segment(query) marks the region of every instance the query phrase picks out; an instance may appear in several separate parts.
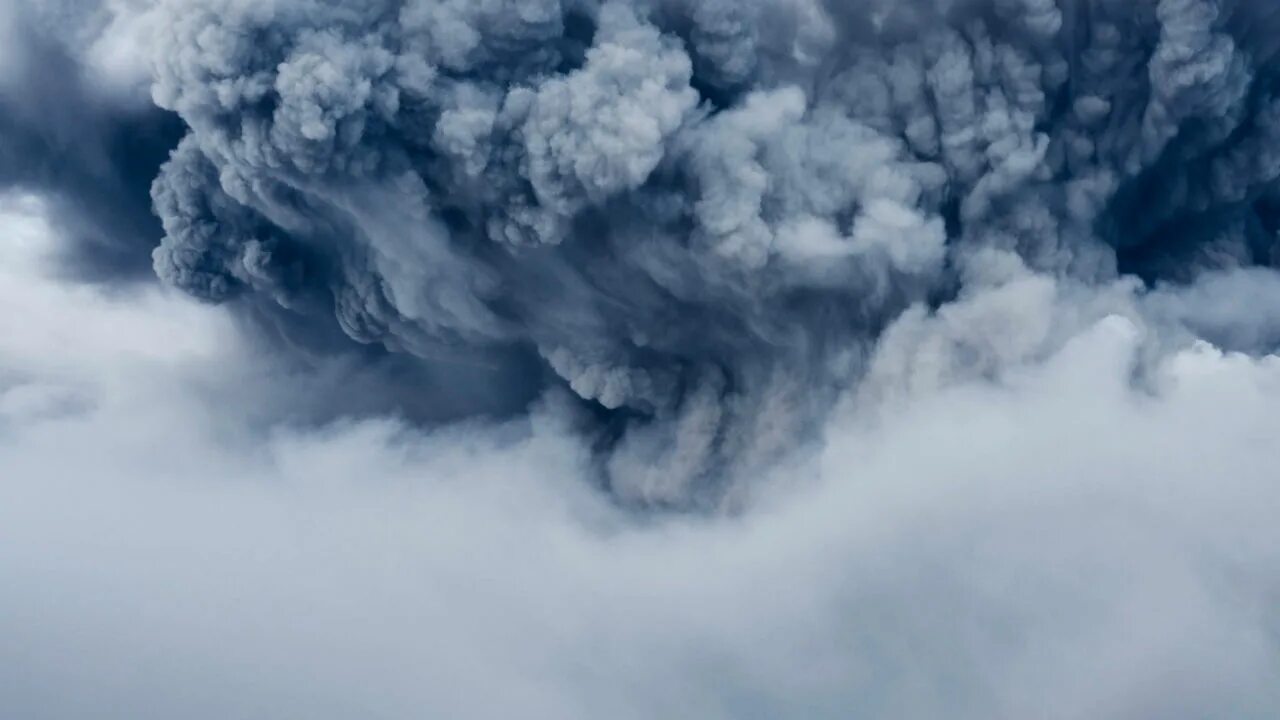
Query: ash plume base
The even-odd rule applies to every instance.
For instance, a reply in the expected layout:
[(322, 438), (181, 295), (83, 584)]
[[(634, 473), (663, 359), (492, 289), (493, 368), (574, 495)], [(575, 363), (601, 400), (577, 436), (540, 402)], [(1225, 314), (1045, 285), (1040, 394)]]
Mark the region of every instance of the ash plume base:
[(13, 240), (1, 248), (0, 455), (0, 539), (0, 573), (19, 581), (1, 605), (0, 663), (0, 714), (65, 718), (115, 699), (123, 716), (262, 717), (285, 705), (312, 716), (779, 717), (1273, 717), (1280, 708), (1275, 410), (1280, 380), (1280, 10), (1256, 0), (18, 0), (0, 7), (0, 230)]

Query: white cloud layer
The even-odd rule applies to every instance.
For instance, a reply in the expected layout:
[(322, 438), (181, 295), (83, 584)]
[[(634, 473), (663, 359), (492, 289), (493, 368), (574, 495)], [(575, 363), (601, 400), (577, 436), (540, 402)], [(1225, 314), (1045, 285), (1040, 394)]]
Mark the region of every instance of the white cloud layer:
[(392, 419), (354, 419), (314, 428), (289, 412), (295, 399), (325, 392), (334, 376), (298, 374), (256, 358), (224, 314), (154, 288), (116, 296), (61, 281), (41, 269), (51, 235), (35, 200), (10, 198), (0, 218), (0, 550), (0, 718), (645, 718), (862, 717), (923, 718), (1274, 717), (1280, 710), (1280, 445), (1274, 440), (1280, 397), (1280, 358), (1244, 356), (1175, 342), (1167, 321), (1182, 305), (1161, 295), (1155, 316), (1124, 286), (1079, 297), (1070, 288), (1016, 271), (936, 317), (908, 313), (881, 344), (881, 361), (814, 445), (753, 486), (745, 511), (732, 517), (635, 517), (612, 505), (591, 486), (591, 455), (553, 396), (526, 420), (467, 424), (426, 434)]

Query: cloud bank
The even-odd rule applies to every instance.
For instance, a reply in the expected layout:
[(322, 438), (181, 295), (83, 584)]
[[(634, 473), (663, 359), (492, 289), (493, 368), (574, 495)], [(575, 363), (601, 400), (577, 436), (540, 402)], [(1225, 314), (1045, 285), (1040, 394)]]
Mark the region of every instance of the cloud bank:
[[(1063, 290), (1037, 280), (896, 325), (860, 397), (847, 397), (808, 450), (757, 481), (758, 500), (733, 516), (644, 515), (623, 508), (594, 486), (594, 448), (567, 393), (547, 397), (524, 418), (457, 425), (427, 433), (406, 422), (375, 416), (320, 425), (299, 412), (304, 399), (335, 387), (334, 370), (300, 372), (247, 347), (228, 316), (155, 289), (122, 298), (40, 277), (25, 255), (5, 258), (3, 340), (0, 403), (0, 549), (2, 714), (26, 718), (348, 716), (585, 717), (1022, 717), (1270, 716), (1280, 705), (1274, 600), (1280, 589), (1273, 411), (1280, 398), (1280, 358), (1226, 354), (1206, 344), (1185, 347), (1150, 364), (1143, 387), (1132, 382), (1153, 326), (1116, 314), (1081, 322), (1056, 351), (1028, 360), (1026, 338), (990, 333), (990, 371), (968, 376), (936, 361), (982, 328), (1038, 329)], [(6, 234), (39, 251), (46, 230), (29, 210), (5, 218)]]
[(0, 341), (0, 574), (15, 591), (0, 598), (0, 715), (61, 718), (109, 712), (118, 717), (505, 717), (1272, 717), (1280, 708), (1275, 410), (1280, 384), (1276, 10), (1251, 0), (635, 1), (23, 0), (0, 12), (0, 234), (5, 235)]

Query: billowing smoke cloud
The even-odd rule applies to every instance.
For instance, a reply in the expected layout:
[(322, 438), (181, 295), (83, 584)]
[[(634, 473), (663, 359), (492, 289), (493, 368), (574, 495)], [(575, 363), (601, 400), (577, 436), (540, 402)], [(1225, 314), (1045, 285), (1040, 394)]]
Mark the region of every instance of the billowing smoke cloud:
[(1133, 274), (1148, 282), (1188, 282), (1203, 272), (1271, 266), (1276, 257), (1277, 108), (1273, 33), (1280, 21), (1265, 3), (1221, 0), (822, 3), (818, 0), (596, 2), (294, 1), (174, 0), (151, 7), (155, 102), (180, 116), (190, 129), (151, 189), (166, 234), (154, 261), (161, 278), (207, 301), (257, 297), (297, 315), (332, 316), (350, 338), (426, 358), (485, 357), (491, 365), (525, 367), (530, 353), (604, 419), (603, 477), (619, 497), (644, 504), (717, 506), (729, 500), (735, 476), (758, 471), (810, 433), (834, 395), (865, 374), (871, 345), (908, 308), (935, 308), (980, 287), (992, 252), (1015, 255), (1026, 271), (1090, 286)]
[[(79, 275), (114, 280), (148, 265), (170, 290), (137, 289), (148, 311), (217, 318), (217, 351), (177, 352), (174, 327), (87, 346), (120, 362), (42, 369), (53, 340), (20, 332), (0, 357), (0, 444), (30, 481), (8, 489), (52, 515), (86, 470), (55, 452), (60, 438), (80, 448), (127, 497), (144, 496), (165, 477), (248, 480), (249, 491), (215, 489), (211, 499), (273, 555), (239, 578), (292, 605), (301, 591), (274, 575), (294, 557), (321, 589), (367, 581), (421, 599), (428, 587), (346, 565), (330, 576), (318, 553), (277, 532), (291, 488), (367, 475), (375, 487), (332, 491), (370, 505), (396, 538), (375, 538), (335, 502), (306, 517), (351, 541), (351, 557), (385, 559), (402, 538), (440, 585), (424, 620), (458, 650), (472, 631), (479, 645), (452, 665), (429, 651), (404, 658), (433, 668), (424, 692), (390, 661), (363, 666), (367, 698), (317, 701), (317, 712), (403, 716), (425, 706), (444, 716), (627, 716), (1143, 717), (1185, 714), (1268, 718), (1280, 707), (1276, 631), (1274, 399), (1280, 328), (1280, 10), (1261, 0), (108, 0), (84, 3), (22, 0), (0, 9), (0, 183), (51, 219)], [(131, 562), (168, 513), (193, 521), (169, 563), (211, 550), (223, 529), (179, 496), (132, 513), (98, 489), (94, 501), (138, 520), (118, 551)], [(171, 627), (228, 688), (252, 685), (220, 619)], [(302, 686), (328, 686), (351, 665), (317, 661), (213, 715), (252, 715)], [(331, 605), (277, 633), (280, 641), (354, 621), (340, 591)], [(388, 602), (364, 659), (415, 622), (409, 600)], [(32, 677), (49, 685), (104, 673), (92, 658), (65, 673), (46, 658)], [(545, 634), (512, 646), (485, 634), (492, 614)], [(521, 701), (474, 700), (480, 665)], [(119, 603), (192, 599), (120, 584)], [(276, 613), (231, 597), (225, 602), (255, 627)], [(99, 588), (78, 564), (78, 549), (61, 569), (69, 586)], [(178, 690), (137, 714), (184, 714)], [(131, 417), (156, 442), (137, 447), (118, 435)], [(37, 564), (22, 552), (0, 557), (18, 570)], [(488, 593), (463, 588), (478, 577), (498, 578)], [(39, 616), (33, 594), (9, 609)], [(15, 514), (19, 543), (38, 535)], [(31, 643), (52, 653), (38, 622)]]

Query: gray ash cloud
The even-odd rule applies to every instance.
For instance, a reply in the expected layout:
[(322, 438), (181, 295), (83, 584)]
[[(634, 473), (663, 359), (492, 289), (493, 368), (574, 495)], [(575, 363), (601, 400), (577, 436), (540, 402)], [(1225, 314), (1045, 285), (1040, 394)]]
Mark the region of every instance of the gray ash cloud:
[[(815, 0), (271, 0), (174, 0), (138, 6), (152, 27), (151, 107), (133, 128), (180, 118), (187, 132), (149, 187), (163, 230), (153, 264), (162, 280), (204, 300), (251, 308), (288, 334), (346, 338), (414, 360), (440, 384), (484, 387), (485, 403), (454, 399), (455, 415), (521, 406), (548, 385), (571, 389), (597, 442), (602, 481), (623, 501), (650, 506), (709, 507), (734, 502), (734, 479), (765, 467), (810, 437), (837, 396), (874, 369), (871, 357), (886, 328), (905, 316), (956, 317), (1002, 267), (993, 257), (1017, 257), (1022, 272), (1077, 288), (1109, 288), (1128, 275), (1153, 288), (1152, 312), (1197, 333), (1260, 350), (1276, 340), (1273, 326), (1199, 300), (1244, 293), (1235, 279), (1177, 287), (1247, 267), (1270, 289), (1280, 227), (1280, 10), (1248, 0), (869, 0), (853, 3)], [(151, 155), (126, 150), (106, 156), (104, 176), (68, 165), (40, 182), (103, 211), (113, 234), (149, 237), (132, 192)], [(32, 158), (12, 159), (6, 181), (31, 180)], [(0, 111), (0, 121), (30, 131), (17, 103)], [(93, 149), (50, 144), (38, 154), (89, 156)], [(73, 89), (47, 100), (67, 107), (85, 103)], [(77, 140), (111, 149), (110, 135)]]

